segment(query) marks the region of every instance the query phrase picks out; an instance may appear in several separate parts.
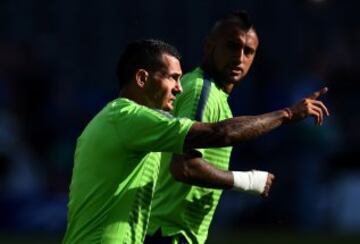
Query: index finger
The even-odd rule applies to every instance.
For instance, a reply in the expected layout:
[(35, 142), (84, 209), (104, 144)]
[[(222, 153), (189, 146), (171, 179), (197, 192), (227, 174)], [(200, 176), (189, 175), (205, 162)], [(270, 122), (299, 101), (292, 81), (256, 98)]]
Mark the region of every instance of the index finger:
[(275, 179), (275, 176), (273, 174), (269, 173), (268, 175), (268, 179), (273, 180)]
[(308, 96), (308, 98), (312, 99), (316, 99), (320, 97), (322, 95), (326, 94), (328, 92), (328, 88), (326, 87), (324, 87), (318, 91), (313, 93), (312, 95)]

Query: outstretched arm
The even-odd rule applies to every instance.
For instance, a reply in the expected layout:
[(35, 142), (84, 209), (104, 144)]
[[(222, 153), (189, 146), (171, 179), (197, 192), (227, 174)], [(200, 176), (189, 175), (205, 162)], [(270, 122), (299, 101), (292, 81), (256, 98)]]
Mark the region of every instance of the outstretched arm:
[(217, 123), (194, 123), (186, 136), (184, 144), (184, 152), (196, 148), (220, 147), (233, 145), (242, 141), (249, 140), (265, 134), (284, 124), (302, 120), (310, 116), (314, 118), (316, 125), (322, 125), (324, 118), (324, 114), (328, 116), (329, 113), (326, 107), (321, 101), (317, 100), (321, 95), (327, 93), (327, 87), (320, 90), (303, 99), (293, 106), (280, 110), (255, 116), (241, 116), (221, 121)]
[(200, 157), (193, 153), (189, 153), (185, 155), (178, 155), (174, 154), (171, 164), (170, 169), (172, 176), (178, 181), (189, 184), (204, 187), (220, 189), (232, 189), (259, 194), (264, 196), (268, 196), (269, 192), (274, 176), (270, 173), (262, 171), (226, 171), (218, 169)]

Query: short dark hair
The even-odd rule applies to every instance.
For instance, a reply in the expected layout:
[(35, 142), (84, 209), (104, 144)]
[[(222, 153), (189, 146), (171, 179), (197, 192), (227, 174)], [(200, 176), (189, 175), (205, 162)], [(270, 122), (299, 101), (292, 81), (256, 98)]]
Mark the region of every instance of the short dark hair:
[(215, 23), (210, 33), (210, 36), (215, 35), (222, 28), (226, 25), (230, 24), (234, 24), (238, 26), (238, 27), (246, 32), (250, 30), (250, 29), (254, 29), (255, 30), (253, 23), (252, 23), (248, 14), (245, 10), (238, 10), (222, 17)]
[(239, 10), (232, 13), (226, 17), (224, 19), (237, 21), (241, 23), (242, 27), (246, 30), (253, 28), (253, 24), (250, 19), (249, 14), (244, 10)]
[(119, 82), (119, 86), (120, 90), (127, 84), (128, 84), (138, 69), (144, 69), (152, 72), (161, 69), (164, 65), (162, 58), (162, 54), (167, 54), (176, 58), (180, 60), (180, 55), (177, 49), (173, 46), (165, 42), (159, 40), (151, 39), (147, 39), (145, 40), (139, 40), (129, 43), (120, 58), (117, 65), (117, 75)]

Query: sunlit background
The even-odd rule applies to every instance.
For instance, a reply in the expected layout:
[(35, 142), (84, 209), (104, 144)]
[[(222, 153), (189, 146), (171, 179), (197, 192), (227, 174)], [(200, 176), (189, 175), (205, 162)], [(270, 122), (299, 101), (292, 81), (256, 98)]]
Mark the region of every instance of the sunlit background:
[(230, 169), (247, 170), (255, 168), (270, 171), (277, 176), (269, 197), (264, 199), (231, 191), (225, 191), (210, 231), (209, 243), (299, 243), (321, 241), (329, 243), (360, 243), (360, 121), (359, 76), (360, 40), (359, 1), (353, 0), (253, 0), (243, 1), (237, 0), (125, 1), (105, 0), (101, 1), (69, 0), (0, 0), (0, 243), (60, 243), (66, 226), (67, 196), (71, 175), (76, 138), (89, 120), (109, 101), (116, 97), (118, 92), (115, 70), (117, 59), (127, 43), (135, 39), (152, 38), (162, 39), (176, 46), (182, 54), (183, 72), (189, 71), (201, 63), (203, 39), (216, 19), (234, 10), (247, 9), (260, 36), (260, 45), (252, 71), (230, 98), (234, 115), (257, 114), (285, 107), (323, 86), (329, 86), (329, 92), (322, 100), (328, 105), (331, 114), (322, 127), (316, 127), (311, 119), (295, 125), (289, 125), (259, 139), (235, 146)]

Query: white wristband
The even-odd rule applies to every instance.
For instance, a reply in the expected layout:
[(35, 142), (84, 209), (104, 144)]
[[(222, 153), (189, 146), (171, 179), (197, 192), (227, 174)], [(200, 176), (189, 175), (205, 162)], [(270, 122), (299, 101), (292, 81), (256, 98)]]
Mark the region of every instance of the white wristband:
[(267, 180), (268, 174), (268, 172), (264, 171), (252, 170), (250, 171), (232, 171), (234, 179), (234, 184), (233, 189), (236, 190), (240, 191), (251, 192), (257, 194), (261, 194), (264, 192)]

